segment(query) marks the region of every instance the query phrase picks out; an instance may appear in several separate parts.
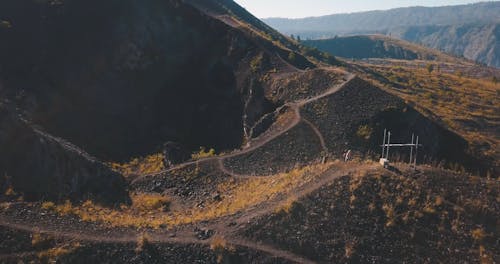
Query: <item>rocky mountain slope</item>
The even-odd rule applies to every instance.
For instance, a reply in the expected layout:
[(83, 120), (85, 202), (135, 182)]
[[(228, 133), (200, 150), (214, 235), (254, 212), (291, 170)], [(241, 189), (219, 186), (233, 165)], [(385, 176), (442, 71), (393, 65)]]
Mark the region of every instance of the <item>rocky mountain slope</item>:
[(500, 55), (498, 48), (499, 44), (498, 26), (500, 9), (500, 2), (485, 2), (475, 4), (426, 8), (422, 7), (399, 8), (386, 11), (375, 11), (298, 19), (270, 18), (263, 21), (285, 34), (300, 35), (302, 39), (313, 39), (332, 38), (336, 36), (367, 34), (383, 34), (421, 44), (492, 66), (500, 67), (498, 59)]
[(0, 102), (0, 144), (2, 148), (0, 155), (0, 167), (3, 175), (0, 179), (0, 189), (9, 196), (22, 198), (29, 201), (44, 200), (60, 200), (69, 199), (73, 200), (92, 199), (102, 204), (129, 203), (129, 199), (125, 179), (119, 174), (113, 171), (104, 164), (77, 147), (62, 139), (54, 137), (35, 127), (27, 121), (19, 117), (11, 105)]
[[(425, 262), (465, 259), (473, 263), (497, 258), (498, 175), (496, 122), (499, 114), (495, 85), (483, 79), (492, 70), (460, 60), (408, 60), (344, 61), (277, 33), (230, 0), (77, 0), (55, 1), (11, 0), (0, 2), (2, 18), (0, 54), (0, 225), (0, 263), (39, 262), (167, 263), (172, 262), (234, 263), (312, 263), (333, 261), (393, 263), (419, 257)], [(378, 164), (383, 129), (393, 131), (391, 142), (409, 142), (413, 132), (421, 138), (416, 168), (407, 167), (408, 149), (391, 148), (391, 166), (387, 170)], [(424, 70), (420, 64), (439, 63), (437, 72)], [(459, 77), (445, 71), (467, 68)], [(344, 163), (343, 152), (351, 150), (351, 158)]]
[(292, 64), (300, 68), (315, 67), (298, 53), (293, 62), (286, 62), (291, 49), (278, 47), (262, 37), (251, 37), (181, 1), (110, 1), (103, 2), (60, 1), (2, 1), (0, 8), (10, 26), (0, 29), (2, 41), (0, 49), (1, 66), (0, 79), (2, 94), (22, 104), (28, 118), (45, 128), (48, 132), (67, 139), (101, 159), (110, 160), (124, 160), (158, 151), (164, 142), (173, 141), (182, 144), (189, 150), (195, 150), (202, 146), (223, 150), (240, 146), (245, 137), (245, 129), (250, 129), (261, 116), (275, 109), (275, 104), (263, 98), (263, 87), (259, 80), (267, 71), (276, 69), (297, 70)]

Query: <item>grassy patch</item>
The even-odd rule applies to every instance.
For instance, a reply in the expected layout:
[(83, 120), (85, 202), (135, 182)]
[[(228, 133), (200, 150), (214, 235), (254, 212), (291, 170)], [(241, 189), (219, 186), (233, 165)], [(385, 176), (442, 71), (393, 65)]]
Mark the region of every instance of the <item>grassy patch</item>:
[(195, 153), (192, 154), (191, 157), (193, 160), (197, 160), (205, 158), (212, 157), (216, 155), (215, 149), (211, 148), (207, 150), (206, 149), (205, 147), (200, 147), (200, 148), (199, 152)]
[[(452, 72), (448, 71), (438, 71), (434, 70), (430, 72), (426, 66), (422, 67), (410, 64), (402, 66), (389, 65), (369, 65), (371, 69), (380, 76), (386, 78), (386, 82), (382, 78), (375, 79), (366, 75), (381, 87), (386, 87), (388, 91), (403, 99), (422, 113), (437, 122), (464, 137), (471, 145), (471, 152), (477, 155), (483, 155), (489, 157), (498, 157), (500, 153), (500, 137), (495, 133), (500, 117), (500, 87), (489, 79), (483, 79), (466, 76), (459, 71)], [(454, 68), (453, 64), (445, 64), (446, 68)]]
[[(223, 194), (220, 200), (211, 199), (205, 202), (203, 208), (196, 206), (167, 210), (171, 202), (169, 198), (156, 194), (131, 194), (133, 202), (131, 206), (122, 206), (118, 209), (103, 207), (88, 201), (80, 205), (73, 205), (68, 201), (62, 204), (46, 207), (62, 215), (71, 214), (77, 216), (84, 221), (99, 222), (112, 226), (121, 227), (143, 227), (158, 228), (198, 222), (212, 219), (237, 213), (262, 203), (271, 201), (282, 195), (288, 195), (301, 186), (315, 180), (327, 170), (333, 166), (342, 166), (339, 162), (312, 165), (293, 170), (288, 173), (283, 173), (267, 177), (259, 177), (236, 181), (228, 181), (213, 187), (217, 192)], [(278, 207), (283, 207), (281, 202)]]
[(133, 175), (140, 175), (156, 173), (161, 171), (165, 169), (163, 162), (164, 158), (163, 154), (155, 154), (139, 158), (135, 158), (128, 162), (123, 164), (117, 163), (109, 163), (110, 167), (114, 170), (126, 176)]

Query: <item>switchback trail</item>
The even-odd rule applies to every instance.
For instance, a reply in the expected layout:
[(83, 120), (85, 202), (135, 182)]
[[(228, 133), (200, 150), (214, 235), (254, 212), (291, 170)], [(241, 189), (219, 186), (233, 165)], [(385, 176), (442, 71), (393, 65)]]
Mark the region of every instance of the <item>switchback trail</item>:
[[(154, 231), (144, 232), (132, 230), (112, 229), (105, 231), (84, 229), (76, 225), (61, 227), (55, 221), (48, 224), (41, 225), (22, 223), (1, 215), (0, 216), (0, 225), (12, 229), (24, 231), (32, 233), (43, 233), (56, 238), (61, 238), (98, 243), (136, 243), (138, 238), (141, 234), (146, 233), (151, 243), (177, 244), (193, 244), (210, 245), (211, 239), (201, 240), (197, 238), (190, 228), (193, 225), (187, 225), (180, 229), (175, 231), (175, 237), (170, 236), (169, 230), (163, 231)], [(250, 249), (267, 253), (273, 256), (297, 263), (315, 263), (303, 257), (265, 244), (249, 241), (239, 237), (238, 232), (254, 219), (274, 212), (279, 206), (284, 204), (289, 201), (289, 195), (281, 195), (272, 200), (261, 203), (250, 209), (237, 215), (231, 215), (223, 217), (208, 222), (207, 227), (215, 230), (217, 235), (222, 236), (230, 245), (244, 247)], [(352, 164), (346, 164), (339, 167), (334, 166), (321, 174), (318, 178), (299, 187), (292, 192), (293, 198), (298, 200), (308, 195), (338, 178), (345, 176), (357, 171), (367, 170), (375, 170), (378, 166), (371, 164), (363, 164), (356, 166)], [(237, 225), (229, 225), (234, 222)]]
[[(304, 184), (288, 194), (282, 194), (277, 197), (249, 208), (242, 212), (208, 221), (205, 225), (215, 230), (217, 235), (223, 236), (229, 244), (263, 252), (295, 263), (314, 263), (314, 262), (296, 254), (267, 245), (246, 240), (238, 236), (238, 232), (254, 219), (273, 212), (278, 207), (289, 201), (291, 195), (295, 199), (299, 199), (317, 190), (338, 178), (359, 170), (372, 169), (373, 165), (361, 165), (348, 168), (329, 169), (314, 180)], [(246, 154), (259, 148), (289, 131), (303, 121), (312, 129), (319, 140), (324, 151), (328, 150), (323, 136), (317, 127), (310, 121), (302, 117), (300, 111), (301, 107), (333, 94), (345, 87), (356, 76), (350, 73), (346, 81), (329, 89), (323, 93), (310, 98), (298, 100), (294, 102), (287, 103), (281, 107), (289, 107), (293, 112), (293, 116), (283, 127), (262, 136), (256, 143), (239, 151), (221, 156), (205, 158), (180, 164), (166, 170), (157, 173), (145, 175), (133, 180), (132, 183), (148, 177), (154, 177), (171, 171), (202, 162), (216, 161), (220, 170), (224, 173), (237, 178), (260, 177), (253, 175), (241, 175), (233, 172), (224, 166), (224, 160)], [(25, 223), (19, 222), (0, 214), (0, 225), (8, 228), (30, 232), (42, 232), (51, 236), (99, 243), (105, 242), (114, 243), (127, 243), (136, 242), (138, 237), (142, 232), (131, 229), (126, 230), (118, 229), (106, 232), (101, 232), (91, 229), (84, 228), (78, 225), (69, 227), (61, 224)], [(211, 240), (199, 240), (190, 228), (193, 224), (177, 228), (175, 236), (170, 236), (167, 231), (153, 231), (147, 232), (152, 243), (195, 244), (209, 245)], [(79, 149), (70, 144), (49, 136), (50, 139), (55, 140), (73, 151), (79, 152)], [(34, 130), (37, 133), (45, 135), (42, 131)]]
[(294, 112), (294, 117), (292, 121), (288, 123), (285, 127), (276, 131), (270, 135), (266, 135), (262, 140), (255, 144), (243, 149), (242, 150), (220, 156), (204, 158), (179, 164), (168, 169), (155, 173), (143, 175), (134, 179), (131, 183), (135, 183), (142, 179), (161, 175), (184, 167), (202, 162), (217, 161), (222, 171), (225, 173), (233, 176), (242, 178), (255, 177), (255, 175), (241, 175), (233, 172), (229, 169), (225, 168), (224, 161), (226, 159), (244, 155), (261, 147), (289, 131), (302, 121), (304, 121), (315, 133), (320, 141), (323, 150), (328, 151), (323, 135), (315, 125), (301, 116), (300, 111), (301, 107), (318, 100), (329, 96), (339, 91), (352, 81), (356, 76), (355, 74), (349, 73), (346, 79), (346, 81), (338, 85), (332, 87), (323, 93), (310, 98), (298, 100), (298, 101), (287, 103), (281, 107), (289, 106)]

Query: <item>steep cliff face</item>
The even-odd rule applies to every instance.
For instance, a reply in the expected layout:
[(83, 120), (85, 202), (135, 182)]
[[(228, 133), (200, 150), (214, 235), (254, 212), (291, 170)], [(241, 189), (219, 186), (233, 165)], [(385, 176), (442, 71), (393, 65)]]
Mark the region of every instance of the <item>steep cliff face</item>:
[(120, 202), (125, 204), (129, 200), (126, 190), (126, 184), (123, 177), (77, 147), (61, 139), (52, 136), (32, 126), (15, 115), (11, 108), (5, 105), (0, 105), (0, 143), (2, 150), (0, 154), (0, 172), (3, 176), (0, 180), (0, 187), (3, 192), (7, 189), (11, 188), (28, 200), (45, 199), (53, 200), (72, 199), (84, 199), (91, 198), (105, 204)]
[(10, 26), (0, 28), (0, 79), (3, 94), (17, 99), (24, 109), (29, 109), (28, 117), (51, 133), (71, 141), (101, 159), (110, 160), (123, 160), (158, 151), (164, 142), (171, 141), (180, 143), (193, 150), (203, 146), (221, 150), (239, 147), (244, 137), (244, 126), (249, 126), (262, 115), (273, 110), (274, 106), (264, 98), (259, 80), (267, 70), (280, 67), (283, 63), (277, 52), (266, 48), (267, 40), (258, 41), (181, 1), (91, 0), (50, 1), (8, 0), (0, 3), (3, 19), (9, 20)]
[(438, 26), (417, 26), (400, 29), (390, 30), (392, 35), (412, 42), (419, 43), (432, 48), (441, 50), (449, 53), (454, 54), (495, 67), (500, 67), (500, 24), (494, 23), (492, 24), (472, 24), (460, 25)]

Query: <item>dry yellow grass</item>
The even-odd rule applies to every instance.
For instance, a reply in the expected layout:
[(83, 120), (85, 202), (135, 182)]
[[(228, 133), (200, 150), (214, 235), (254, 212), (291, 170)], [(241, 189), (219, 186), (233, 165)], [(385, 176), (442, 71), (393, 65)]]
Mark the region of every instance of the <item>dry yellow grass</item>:
[(56, 207), (55, 203), (51, 202), (43, 202), (41, 206), (43, 208), (41, 209), (50, 210), (55, 209)]
[(197, 207), (185, 208), (165, 212), (164, 207), (165, 203), (170, 203), (170, 199), (152, 194), (132, 194), (133, 205), (129, 206), (123, 206), (119, 209), (105, 208), (88, 201), (80, 205), (73, 205), (68, 201), (60, 205), (55, 206), (54, 210), (62, 215), (73, 214), (85, 221), (100, 222), (113, 226), (144, 227), (159, 228), (204, 221), (236, 213), (265, 202), (271, 201), (282, 194), (289, 194), (297, 188), (312, 181), (328, 169), (337, 164), (337, 162), (312, 165), (284, 173), (268, 177), (259, 177), (236, 181), (229, 181), (215, 187), (216, 191), (223, 194), (223, 199), (219, 201), (212, 200), (206, 201), (204, 208)]
[(171, 202), (169, 198), (159, 194), (137, 194), (132, 196), (133, 206), (139, 210), (144, 211), (158, 210), (160, 209), (163, 211), (167, 211)]
[(486, 156), (495, 157), (500, 157), (500, 138), (494, 130), (499, 125), (500, 115), (500, 85), (496, 84), (489, 79), (481, 79), (464, 76), (458, 72), (454, 73), (434, 71), (430, 74), (425, 67), (412, 66), (412, 67), (388, 65), (380, 66), (369, 65), (370, 68), (386, 78), (389, 82), (372, 79), (374, 83), (381, 87), (385, 87), (387, 91), (394, 94), (403, 99), (422, 113), (461, 135), (475, 147), (477, 152)]
[(283, 212), (287, 214), (291, 213), (293, 207), (297, 201), (297, 198), (296, 198), (292, 196), (292, 197), (289, 198), (282, 204), (275, 209), (275, 213), (279, 213)]
[(45, 236), (38, 232), (34, 233), (31, 236), (32, 241), (31, 242), (32, 246), (35, 247), (35, 248), (45, 244), (47, 242), (47, 238)]
[(5, 196), (16, 196), (17, 194), (14, 190), (12, 186), (9, 186), (5, 192)]
[(163, 162), (164, 157), (163, 154), (154, 154), (141, 158), (133, 158), (130, 162), (121, 164), (119, 163), (109, 163), (110, 167), (114, 170), (124, 175), (124, 176), (137, 175), (150, 174), (159, 172), (165, 169)]
[(220, 236), (214, 236), (211, 241), (210, 245), (210, 249), (216, 254), (217, 258), (217, 263), (222, 263), (227, 252), (234, 252), (235, 248), (227, 243), (227, 242), (224, 237)]
[(37, 255), (39, 259), (42, 263), (58, 263), (58, 258), (65, 255), (69, 254), (77, 249), (82, 246), (77, 242), (74, 242), (69, 244), (52, 248), (37, 253)]
[(211, 148), (208, 150), (207, 151), (205, 147), (200, 147), (200, 148), (199, 152), (195, 153), (192, 154), (191, 157), (193, 160), (196, 160), (204, 158), (212, 157), (216, 155), (215, 150), (212, 148)]
[(481, 228), (477, 228), (473, 230), (472, 229), (471, 235), (474, 240), (478, 241), (482, 241), (484, 239), (486, 235), (483, 229)]

